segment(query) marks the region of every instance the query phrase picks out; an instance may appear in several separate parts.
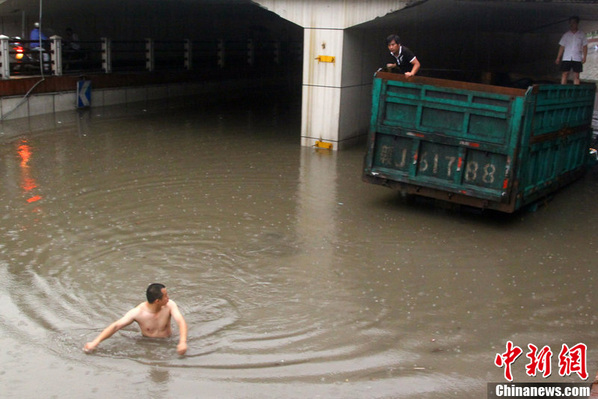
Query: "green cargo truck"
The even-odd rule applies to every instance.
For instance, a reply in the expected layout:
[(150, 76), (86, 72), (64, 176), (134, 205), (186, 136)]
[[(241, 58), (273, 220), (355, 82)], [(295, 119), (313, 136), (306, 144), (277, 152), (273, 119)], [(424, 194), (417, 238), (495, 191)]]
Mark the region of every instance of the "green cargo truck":
[(371, 120), (363, 174), (363, 181), (399, 189), (404, 193), (434, 198), (465, 205), (511, 213), (544, 197), (580, 177), (588, 169), (590, 143), (592, 139), (592, 118), (596, 88), (594, 84), (571, 85), (539, 84), (522, 89), (423, 77), (406, 78), (402, 75), (379, 72), (374, 76)]

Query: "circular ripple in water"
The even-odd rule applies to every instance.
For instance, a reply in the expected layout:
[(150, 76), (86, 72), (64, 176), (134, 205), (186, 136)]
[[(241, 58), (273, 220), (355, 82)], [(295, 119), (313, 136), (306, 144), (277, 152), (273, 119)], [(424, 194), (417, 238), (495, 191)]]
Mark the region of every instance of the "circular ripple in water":
[[(353, 242), (354, 219), (343, 210), (327, 175), (336, 168), (333, 156), (306, 157), (293, 139), (275, 134), (256, 136), (251, 133), (259, 121), (227, 115), (204, 120), (168, 121), (178, 129), (164, 134), (165, 124), (151, 118), (92, 123), (84, 137), (67, 129), (2, 145), (3, 172), (0, 199), (6, 210), (0, 222), (0, 275), (8, 288), (2, 296), (4, 315), (0, 327), (23, 341), (32, 342), (72, 361), (90, 363), (81, 352), (82, 345), (142, 300), (146, 285), (157, 280), (167, 285), (171, 298), (177, 302), (189, 324), (189, 350), (185, 357), (176, 356), (176, 336), (165, 341), (141, 338), (135, 325), (125, 329), (101, 344), (93, 359), (134, 361), (141, 367), (148, 365), (180, 369), (201, 369), (203, 378), (244, 381), (305, 381), (409, 378), (417, 372), (422, 352), (430, 352), (427, 337), (421, 337), (420, 325), (433, 324), (434, 314), (409, 315), (415, 304), (432, 301), (412, 282), (391, 290), (383, 280), (377, 292), (361, 263), (375, 263), (366, 243)], [(442, 382), (460, 386), (471, 382), (466, 378), (442, 374)], [(25, 166), (17, 149), (26, 143), (32, 153)], [(118, 372), (127, 372), (131, 363), (108, 362)], [(36, 182), (27, 192), (21, 185), (25, 175)]]

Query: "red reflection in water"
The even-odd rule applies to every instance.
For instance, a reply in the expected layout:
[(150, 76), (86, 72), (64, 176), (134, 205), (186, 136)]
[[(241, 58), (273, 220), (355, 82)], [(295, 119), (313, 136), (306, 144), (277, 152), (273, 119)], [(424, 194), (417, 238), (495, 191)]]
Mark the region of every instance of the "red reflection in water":
[(38, 195), (32, 197), (28, 199), (27, 198), (27, 202), (31, 203), (32, 202), (38, 201), (38, 200), (42, 199), (42, 197)]
[[(30, 173), (30, 167), (28, 163), (32, 156), (32, 148), (28, 145), (26, 140), (23, 140), (21, 145), (17, 149), (19, 155), (21, 159), (20, 165), (21, 171), (21, 187), (25, 192), (27, 194), (33, 194), (30, 193), (33, 189), (37, 187), (37, 183)], [(43, 198), (39, 195), (35, 195), (25, 200), (30, 203), (35, 202)]]

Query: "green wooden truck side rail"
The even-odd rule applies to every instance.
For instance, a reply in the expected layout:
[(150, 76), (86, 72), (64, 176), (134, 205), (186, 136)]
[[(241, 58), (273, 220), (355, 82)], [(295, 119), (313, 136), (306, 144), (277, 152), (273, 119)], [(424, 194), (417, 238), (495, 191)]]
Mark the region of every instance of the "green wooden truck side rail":
[(421, 77), (407, 78), (397, 74), (376, 73), (372, 93), (372, 110), (367, 153), (365, 158), (363, 176), (364, 181), (400, 189), (405, 192), (483, 208), (512, 212), (579, 177), (586, 169), (592, 131), (591, 126), (595, 89), (594, 85), (569, 86), (553, 85), (540, 85), (519, 89)]

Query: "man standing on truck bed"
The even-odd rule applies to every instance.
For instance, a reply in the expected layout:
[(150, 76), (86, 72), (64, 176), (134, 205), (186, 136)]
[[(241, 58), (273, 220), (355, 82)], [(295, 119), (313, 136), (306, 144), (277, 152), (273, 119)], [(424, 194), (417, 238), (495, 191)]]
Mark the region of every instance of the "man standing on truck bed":
[(573, 16), (568, 19), (570, 30), (564, 34), (559, 42), (560, 46), (556, 60), (556, 64), (560, 63), (561, 79), (561, 84), (566, 84), (568, 79), (569, 71), (573, 70), (573, 80), (576, 85), (580, 85), (580, 73), (583, 69), (583, 65), (586, 61), (588, 40), (584, 32), (578, 29), (579, 21), (579, 17)]
[(400, 38), (397, 34), (393, 34), (387, 37), (386, 42), (389, 50), (395, 61), (394, 63), (388, 63), (386, 68), (393, 69), (397, 69), (399, 73), (404, 73), (406, 77), (415, 76), (420, 68), (420, 63), (412, 51), (406, 47), (401, 45)]

